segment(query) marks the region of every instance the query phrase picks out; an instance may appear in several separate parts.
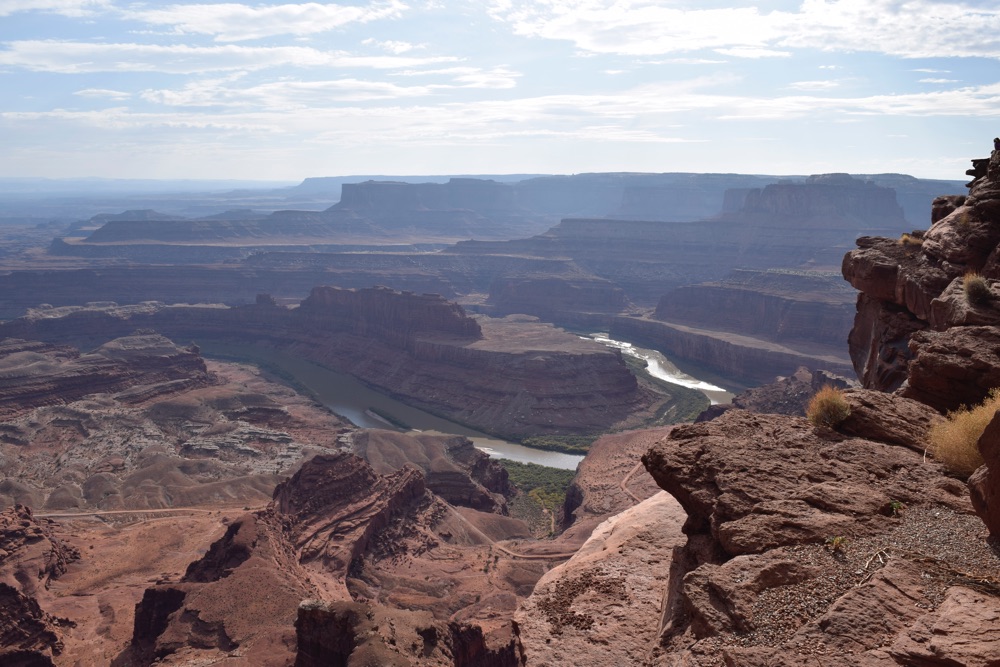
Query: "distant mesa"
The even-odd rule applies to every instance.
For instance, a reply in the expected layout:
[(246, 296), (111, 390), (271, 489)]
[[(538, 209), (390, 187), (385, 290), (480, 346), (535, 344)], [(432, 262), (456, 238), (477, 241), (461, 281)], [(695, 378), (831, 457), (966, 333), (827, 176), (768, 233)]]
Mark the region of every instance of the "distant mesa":
[[(531, 178), (515, 182), (472, 177), (421, 183), (369, 179), (344, 185), (340, 201), (320, 211), (278, 210), (265, 217), (246, 209), (195, 219), (169, 220), (145, 210), (110, 216), (86, 238), (56, 239), (50, 252), (92, 260), (154, 264), (161, 266), (105, 267), (99, 272), (0, 275), (0, 287), (11, 287), (0, 306), (9, 318), (36, 304), (25, 284), (43, 286), (49, 300), (61, 305), (100, 299), (132, 304), (141, 301), (247, 303), (264, 291), (287, 305), (318, 284), (360, 289), (379, 284), (415, 293), (437, 293), (489, 315), (527, 314), (567, 326), (636, 334), (674, 355), (755, 384), (803, 365), (848, 370), (839, 341), (847, 334), (852, 316), (847, 300), (811, 307), (796, 292), (812, 293), (805, 281), (782, 288), (724, 284), (733, 270), (833, 273), (859, 236), (897, 236), (912, 229), (913, 209), (925, 217), (931, 194), (954, 184), (892, 174), (779, 177), (720, 174), (645, 174), (613, 173)], [(664, 326), (672, 323), (710, 331), (720, 327), (728, 340)], [(766, 309), (771, 326), (742, 328)], [(657, 313), (643, 323), (621, 321), (655, 308)], [(744, 334), (763, 342), (735, 340), (731, 334)]]

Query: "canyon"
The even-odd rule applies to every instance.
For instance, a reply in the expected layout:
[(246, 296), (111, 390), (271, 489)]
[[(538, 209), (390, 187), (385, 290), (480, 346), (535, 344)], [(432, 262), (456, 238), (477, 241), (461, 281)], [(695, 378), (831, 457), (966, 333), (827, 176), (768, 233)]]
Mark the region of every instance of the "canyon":
[(124, 335), (137, 329), (156, 330), (176, 339), (253, 345), (286, 351), (348, 374), (422, 409), (493, 434), (518, 438), (547, 434), (596, 434), (616, 427), (637, 426), (654, 415), (670, 396), (657, 395), (638, 383), (617, 351), (522, 316), (502, 318), (469, 317), (461, 307), (436, 295), (415, 295), (377, 287), (358, 291), (319, 286), (295, 308), (282, 307), (263, 294), (255, 304), (235, 307), (166, 306), (149, 302), (132, 306), (102, 305), (31, 310), (26, 317), (0, 324), (0, 336), (92, 345), (108, 336)]
[[(5, 412), (0, 423), (0, 587), (0, 661), (58, 665), (242, 664), (251, 665), (750, 665), (991, 665), (1000, 651), (997, 527), (997, 424), (990, 424), (979, 443), (987, 463), (966, 481), (926, 454), (928, 432), (958, 400), (977, 403), (997, 385), (995, 357), (1000, 151), (974, 169), (968, 193), (935, 200), (930, 230), (914, 231), (891, 189), (842, 174), (730, 189), (717, 216), (697, 222), (575, 218), (530, 238), (462, 241), (435, 253), (268, 251), (226, 264), (180, 266), (74, 265), (81, 257), (49, 255), (50, 267), (30, 273), (12, 259), (2, 298), (11, 317), (0, 325), (0, 388)], [(524, 496), (503, 467), (461, 437), (393, 429), (358, 429), (253, 365), (202, 357), (200, 339), (282, 350), (347, 372), (429, 410), (513, 436), (597, 434), (546, 531), (519, 512)], [(620, 353), (555, 327), (552, 322), (656, 345), (757, 387), (689, 424), (656, 423), (667, 399), (629, 371)], [(825, 384), (840, 386), (850, 414), (834, 426), (816, 426), (804, 416), (809, 397)], [(453, 206), (450, 189), (393, 187), (401, 201)], [(979, 271), (991, 296), (970, 304), (962, 284), (968, 271)], [(628, 195), (629, 211), (671, 195), (668, 189)], [(359, 281), (392, 278), (386, 288), (315, 281), (316, 274)], [(523, 201), (490, 184), (494, 209)], [(162, 303), (143, 291), (165, 277)], [(830, 275), (834, 259), (858, 294)], [(347, 200), (365, 204), (365, 188), (348, 189)], [(434, 295), (413, 284), (449, 286)]]
[[(142, 302), (251, 304), (263, 292), (285, 305), (297, 303), (316, 285), (361, 288), (383, 285), (402, 291), (439, 294), (474, 312), (492, 315), (526, 314), (577, 330), (629, 332), (690, 363), (732, 380), (735, 387), (769, 381), (804, 364), (816, 369), (833, 364), (839, 372), (850, 367), (837, 338), (850, 328), (849, 293), (825, 292), (823, 312), (795, 305), (797, 294), (816, 296), (816, 283), (828, 278), (859, 235), (894, 236), (911, 231), (930, 206), (933, 192), (961, 187), (954, 182), (926, 182), (897, 175), (853, 176), (832, 173), (804, 178), (725, 175), (593, 174), (513, 180), (454, 178), (432, 183), (313, 181), (297, 189), (311, 197), (339, 194), (342, 201), (320, 210), (277, 209), (273, 193), (260, 195), (269, 207), (220, 211), (197, 218), (139, 209), (95, 216), (42, 247), (8, 257), (0, 275), (0, 318), (16, 318), (43, 302), (58, 307), (105, 300), (128, 305)], [(746, 330), (748, 319), (762, 320), (783, 311), (781, 330)], [(735, 302), (746, 309), (742, 322), (719, 323), (711, 314), (726, 312)], [(787, 271), (781, 279), (745, 280), (745, 272)], [(634, 317), (678, 326), (629, 323)], [(723, 288), (739, 284), (746, 301)], [(289, 192), (282, 203), (293, 204), (299, 195)], [(679, 302), (688, 291), (686, 311)]]

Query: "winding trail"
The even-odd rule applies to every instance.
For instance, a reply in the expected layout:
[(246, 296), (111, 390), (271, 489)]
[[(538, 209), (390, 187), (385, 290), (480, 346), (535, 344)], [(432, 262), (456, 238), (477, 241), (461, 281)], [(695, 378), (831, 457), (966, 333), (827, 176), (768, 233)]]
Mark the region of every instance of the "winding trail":
[(571, 558), (577, 551), (567, 552), (560, 552), (552, 554), (530, 554), (514, 551), (502, 545), (486, 534), (473, 524), (455, 508), (449, 504), (448, 507), (454, 515), (460, 519), (467, 527), (468, 529), (488, 543), (495, 549), (512, 558), (527, 560), (563, 560)]
[(636, 505), (644, 501), (640, 498), (628, 489), (627, 486), (633, 476), (639, 471), (645, 469), (640, 460), (622, 480), (619, 485), (622, 491), (631, 498)]

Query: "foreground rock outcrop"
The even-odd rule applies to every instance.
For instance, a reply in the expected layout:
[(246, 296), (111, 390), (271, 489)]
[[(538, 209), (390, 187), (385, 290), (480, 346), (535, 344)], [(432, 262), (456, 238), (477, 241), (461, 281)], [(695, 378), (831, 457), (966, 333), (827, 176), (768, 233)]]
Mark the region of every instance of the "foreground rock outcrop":
[[(734, 409), (710, 423), (678, 427), (643, 458), (649, 472), (684, 506), (686, 545), (673, 555), (678, 568), (667, 592), (667, 612), (652, 664), (717, 664), (720, 657), (727, 665), (838, 664), (850, 653), (853, 665), (925, 664), (932, 654), (937, 664), (986, 664), (995, 652), (996, 619), (987, 611), (997, 604), (996, 591), (978, 593), (976, 577), (992, 577), (1000, 560), (986, 545), (985, 533), (972, 512), (964, 486), (905, 447), (814, 428), (803, 419), (752, 414)], [(982, 628), (973, 648), (963, 623)], [(981, 603), (959, 611), (955, 601), (975, 596)], [(960, 614), (947, 629), (939, 623), (942, 613)], [(928, 644), (928, 627), (940, 633)]]
[(596, 666), (645, 665), (650, 648), (657, 643), (662, 614), (662, 593), (667, 588), (673, 564), (670, 554), (684, 543), (680, 528), (684, 520), (684, 513), (676, 501), (666, 493), (661, 492), (599, 524), (572, 559), (548, 572), (537, 584), (531, 596), (521, 605), (516, 618), (528, 665), (553, 666), (585, 663)]
[[(1000, 274), (1000, 154), (995, 150), (984, 169), (972, 173), (968, 196), (942, 197), (935, 201), (931, 228), (895, 239), (865, 237), (858, 240), (858, 248), (844, 257), (843, 274), (861, 292), (855, 324), (850, 337), (851, 357), (859, 377), (866, 387), (900, 393), (943, 410), (980, 402), (991, 388), (1000, 385), (1000, 357), (995, 352), (996, 325), (1000, 322), (1000, 312), (993, 286)], [(983, 299), (969, 300), (963, 288), (966, 274), (980, 274), (988, 291)]]

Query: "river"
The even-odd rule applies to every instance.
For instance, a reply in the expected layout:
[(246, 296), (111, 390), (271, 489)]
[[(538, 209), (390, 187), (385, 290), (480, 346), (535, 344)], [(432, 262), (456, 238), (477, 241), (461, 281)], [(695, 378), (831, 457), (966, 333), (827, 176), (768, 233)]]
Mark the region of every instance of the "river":
[(199, 342), (203, 354), (226, 359), (236, 358), (276, 370), (303, 386), (325, 406), (335, 413), (361, 428), (399, 429), (378, 414), (387, 415), (417, 431), (462, 435), (473, 441), (476, 447), (495, 457), (574, 471), (584, 456), (535, 449), (496, 438), (403, 403), (376, 391), (347, 374), (337, 372), (296, 356), (273, 350), (265, 350), (256, 346)]
[[(224, 344), (206, 341), (199, 343), (203, 354), (209, 357), (244, 360), (276, 370), (304, 387), (331, 411), (361, 428), (399, 429), (392, 422), (379, 415), (386, 415), (416, 431), (452, 434), (468, 437), (480, 449), (495, 457), (574, 471), (583, 456), (542, 450), (499, 439), (416, 408), (380, 393), (347, 374), (334, 371), (294, 355), (247, 345)], [(713, 403), (728, 402), (733, 396), (725, 390), (682, 373), (659, 352), (633, 346), (629, 343), (610, 339), (605, 334), (593, 334), (591, 338), (647, 362), (650, 374), (663, 380), (702, 391)]]
[(584, 338), (590, 338), (607, 346), (621, 350), (623, 354), (643, 360), (647, 363), (647, 372), (654, 377), (678, 385), (698, 390), (705, 394), (713, 404), (729, 404), (732, 400), (733, 394), (725, 389), (694, 377), (678, 369), (673, 363), (657, 350), (641, 348), (627, 342), (610, 339), (606, 333), (594, 333)]

